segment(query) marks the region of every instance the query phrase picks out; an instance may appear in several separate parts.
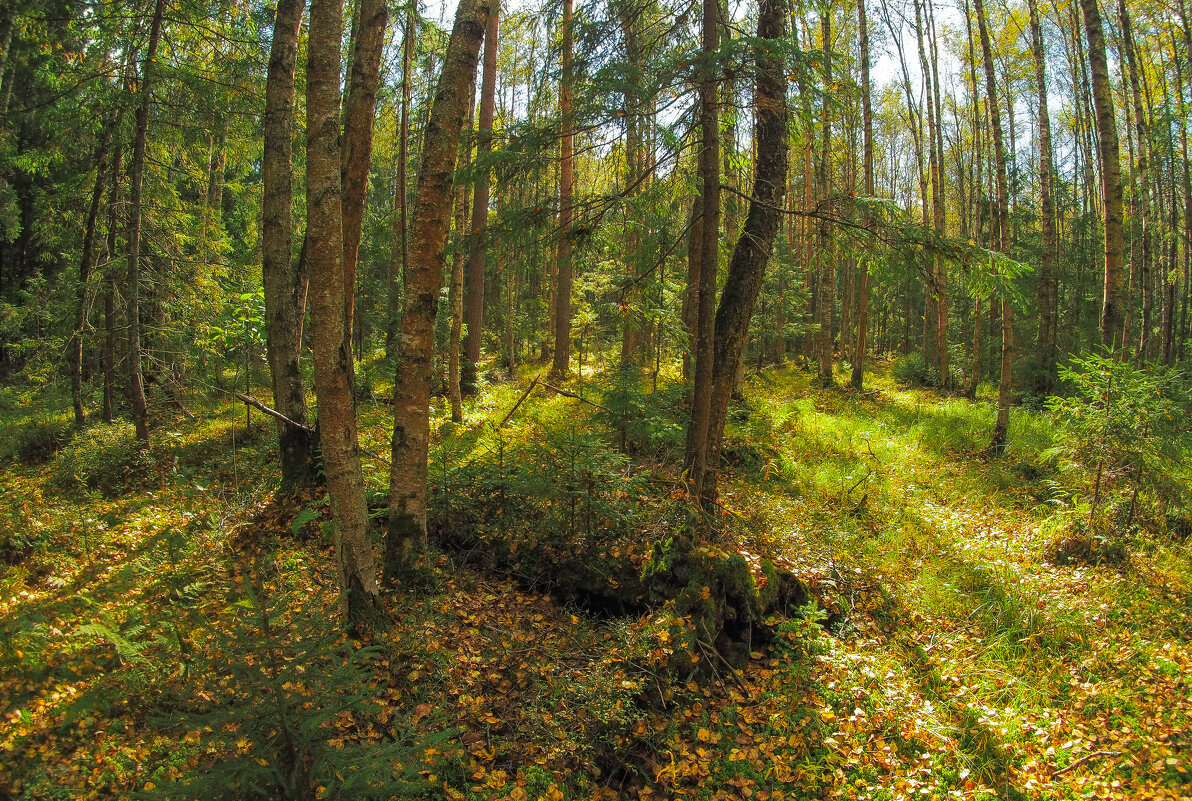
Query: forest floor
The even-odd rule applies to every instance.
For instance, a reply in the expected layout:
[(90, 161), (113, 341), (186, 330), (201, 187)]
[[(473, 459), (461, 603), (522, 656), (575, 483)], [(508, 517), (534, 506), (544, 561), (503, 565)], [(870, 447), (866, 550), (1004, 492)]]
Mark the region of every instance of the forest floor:
[[(0, 397), (0, 714), (0, 798), (363, 798), (381, 781), (394, 797), (462, 799), (696, 798), (1031, 799), (1192, 798), (1192, 552), (1173, 536), (1131, 538), (1119, 564), (1062, 564), (1051, 544), (1075, 523), (1068, 498), (1087, 489), (1084, 478), (1058, 469), (1048, 455), (1062, 435), (1047, 415), (1016, 408), (1006, 455), (983, 457), (993, 406), (898, 386), (880, 374), (865, 394), (812, 389), (807, 375), (791, 367), (752, 378), (729, 432), (730, 469), (722, 492), (724, 539), (755, 564), (764, 556), (797, 573), (816, 597), (736, 669), (709, 653), (705, 670), (681, 676), (663, 669), (675, 624), (662, 609), (626, 616), (586, 608), (536, 573), (496, 572), (469, 552), (445, 547), (425, 588), (388, 597), (394, 624), (365, 649), (336, 635), (336, 577), (321, 495), (274, 497), (273, 426), (241, 406), (190, 404), (194, 414), (158, 421), (154, 456), (138, 456), (126, 426), (99, 426), (65, 444), (66, 416), (48, 409), (47, 392), (6, 388)], [(470, 487), (503, 494), (557, 479), (529, 514), (510, 504), (506, 529), (535, 548), (534, 521), (566, 521), (590, 545), (614, 522), (647, 542), (665, 541), (667, 517), (684, 504), (675, 469), (677, 421), (653, 407), (636, 410), (652, 446), (630, 459), (593, 409), (570, 398), (537, 391), (500, 432), (496, 428), (527, 385), (494, 385), (473, 402), (462, 428), (438, 421), (432, 470), (437, 502), (468, 509)], [(364, 450), (384, 454), (388, 406), (362, 402)], [(370, 495), (379, 506), (387, 482), (382, 459), (368, 457)], [(547, 473), (480, 475), (508, 458), (521, 468), (539, 458)], [(613, 407), (615, 394), (588, 387), (590, 398)]]

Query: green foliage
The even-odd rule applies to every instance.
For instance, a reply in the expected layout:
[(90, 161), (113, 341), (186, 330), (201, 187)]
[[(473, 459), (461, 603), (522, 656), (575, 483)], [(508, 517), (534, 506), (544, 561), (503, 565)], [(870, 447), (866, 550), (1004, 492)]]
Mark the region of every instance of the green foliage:
[(136, 439), (134, 427), (129, 423), (104, 424), (100, 423), (80, 432), (68, 446), (58, 453), (53, 466), (55, 484), (64, 489), (80, 486), (90, 490), (97, 490), (110, 498), (145, 480), (152, 466), (152, 458)]
[(28, 420), (10, 429), (10, 433), (0, 446), (0, 461), (16, 460), (26, 464), (37, 464), (47, 461), (55, 455), (71, 438), (72, 423), (64, 415), (43, 419)]
[[(204, 749), (217, 757), (170, 782), (164, 769), (151, 779), (158, 785), (153, 796), (168, 799), (261, 799), (284, 798), (376, 799), (409, 797), (432, 790), (429, 782), (421, 775), (427, 751), (444, 745), (452, 730), (422, 737), (382, 723), (369, 703), (376, 695), (376, 670), (384, 651), (378, 646), (362, 647), (346, 641), (325, 619), (290, 616), (295, 599), (288, 592), (273, 600), (251, 593), (223, 609), (222, 624), (210, 630), (216, 642), (210, 659), (196, 665), (190, 686), (177, 698), (178, 712), (162, 717), (157, 724), (188, 743), (187, 732), (203, 732)], [(380, 744), (355, 743), (347, 731), (361, 725), (389, 728), (389, 737)], [(235, 660), (218, 659), (219, 654), (238, 654)]]
[(1189, 442), (1185, 420), (1192, 404), (1176, 373), (1154, 366), (1140, 367), (1111, 355), (1087, 354), (1059, 367), (1060, 377), (1073, 389), (1070, 396), (1049, 398), (1048, 407), (1071, 433), (1052, 455), (1063, 454), (1088, 471), (1095, 483), (1093, 493), (1131, 494), (1126, 524), (1133, 522), (1139, 497), (1148, 497), (1165, 509), (1184, 503), (1190, 491), (1179, 465)]
[(938, 375), (933, 382), (933, 369), (929, 367), (924, 354), (916, 351), (907, 354), (897, 359), (892, 368), (892, 374), (896, 381), (903, 385), (914, 386), (927, 386), (938, 382)]

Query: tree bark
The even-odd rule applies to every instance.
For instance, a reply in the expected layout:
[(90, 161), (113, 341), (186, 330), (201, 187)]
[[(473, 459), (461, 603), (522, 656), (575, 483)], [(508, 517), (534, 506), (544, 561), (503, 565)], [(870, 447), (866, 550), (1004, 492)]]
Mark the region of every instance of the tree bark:
[(307, 68), (307, 256), (309, 265), (312, 338), (324, 470), (332, 507), (346, 627), (354, 633), (366, 633), (380, 604), (372, 547), (368, 533), (368, 517), (360, 459), (352, 379), (353, 372), (350, 330), (346, 329), (343, 260), (340, 125), (340, 57), (343, 19), (342, 0), (311, 0)]
[(782, 0), (761, 0), (755, 49), (756, 77), (755, 101), (756, 119), (754, 130), (756, 149), (754, 185), (744, 227), (734, 249), (715, 321), (714, 361), (706, 464), (700, 496), (702, 506), (709, 510), (715, 502), (724, 426), (755, 302), (760, 291), (778, 227), (787, 185), (788, 155), (787, 131), (788, 111), (782, 55), (769, 43), (782, 39), (786, 29), (786, 3)]
[[(863, 140), (863, 192), (867, 198), (872, 198), (875, 192), (874, 175), (872, 121), (872, 101), (871, 97), (868, 28), (865, 0), (858, 0), (858, 10)], [(860, 269), (858, 293), (856, 336), (851, 375), (851, 385), (858, 390), (863, 389), (863, 374), (867, 343), (868, 306), (869, 296), (869, 264), (867, 259)], [(867, 258), (873, 254), (873, 245), (871, 241), (866, 243)], [(870, 225), (871, 221), (867, 215), (866, 224)]]
[[(469, 186), (464, 184), (456, 187), (455, 210), (455, 230), (456, 240), (449, 281), (448, 302), (451, 314), (448, 348), (448, 392), (450, 401), (452, 422), (459, 423), (463, 421), (461, 379), (461, 337), (463, 326), (464, 261), (467, 255), (464, 244), (470, 239), (467, 229), (469, 218)], [(461, 131), (461, 170), (466, 170), (471, 160), (471, 147), (470, 134), (473, 126), (475, 103), (470, 101), (468, 105), (469, 113)]]
[(464, 319), (466, 330), (463, 347), (464, 355), (462, 389), (469, 394), (477, 392), (477, 367), (481, 353), (487, 248), (487, 226), (489, 209), (491, 174), (488, 159), (492, 151), (499, 35), (499, 2), (494, 0), (485, 31), (479, 116), (476, 148), (478, 165), (472, 211), (471, 229), (467, 238), (468, 246)]
[(481, 44), (491, 7), (491, 0), (460, 0), (424, 138), (411, 237), (410, 254), (394, 390), (394, 409), (388, 526), (385, 548), (385, 577), (390, 583), (409, 573), (425, 544), (427, 535), (427, 476), (429, 433), (429, 401), (434, 342), (434, 332), (451, 210), (451, 199), (461, 128), (473, 90)]
[(707, 463), (713, 383), (716, 294), (720, 219), (718, 72), (715, 56), (719, 47), (718, 0), (703, 0), (701, 47), (699, 59), (699, 98), (701, 141), (698, 161), (701, 186), (699, 193), (702, 203), (699, 254), (699, 279), (696, 308), (696, 335), (694, 345), (694, 377), (691, 409), (687, 432), (685, 464), (693, 495), (698, 498), (702, 490)]
[(1035, 390), (1041, 395), (1051, 394), (1055, 375), (1056, 323), (1056, 279), (1053, 266), (1056, 256), (1056, 242), (1054, 188), (1054, 172), (1044, 46), (1036, 0), (1028, 0), (1038, 108), (1037, 113), (1037, 127), (1039, 146), (1040, 220), (1042, 247), (1039, 263), (1039, 279), (1038, 302), (1040, 314), (1037, 341), (1038, 377)]
[(300, 369), (301, 333), (306, 291), (304, 281), (295, 268), (293, 258), (293, 214), (292, 139), (294, 127), (294, 103), (298, 37), (305, 0), (280, 0), (277, 7), (266, 86), (262, 175), (263, 185), (261, 245), (262, 251), (262, 278), (266, 316), (266, 343), (275, 409), (299, 425), (295, 427), (278, 421), (279, 453), (283, 488), (302, 486), (315, 481), (317, 438), (301, 427), (307, 425), (306, 390)]
[[(833, 320), (834, 316), (835, 262), (830, 231), (826, 223), (821, 223), (819, 241), (816, 320), (820, 325), (816, 338), (816, 351), (818, 383), (823, 387), (834, 387)], [(821, 148), (818, 179), (821, 201), (830, 200), (832, 189), (831, 113), (827, 94), (822, 101)], [(831, 14), (830, 3), (825, 3), (822, 10), (821, 23), (821, 47), (825, 53), (831, 50)], [(830, 86), (832, 82), (830, 63), (826, 63), (824, 70), (824, 83)]]
[(373, 139), (373, 125), (380, 64), (389, 9), (385, 0), (359, 0), (355, 25), (354, 48), (350, 61), (347, 91), (343, 113), (343, 132), (341, 146), (341, 159), (344, 313), (347, 336), (352, 337), (355, 327), (355, 298), (359, 247), (361, 239), (364, 206), (367, 197)]
[(1097, 0), (1080, 0), (1087, 40), (1093, 97), (1100, 143), (1101, 180), (1104, 228), (1104, 287), (1101, 320), (1102, 347), (1113, 350), (1121, 347), (1126, 299), (1124, 282), (1123, 197), (1119, 147), (1111, 85), (1109, 77), (1102, 20)]
[(394, 193), (394, 218), (392, 224), (392, 249), (388, 279), (387, 318), (386, 325), (386, 358), (391, 361), (396, 358), (397, 343), (400, 321), (400, 303), (399, 282), (404, 285), (408, 264), (408, 147), (410, 131), (409, 113), (412, 85), (411, 75), (414, 41), (417, 23), (417, 5), (409, 1), (403, 32), (402, 57), (402, 70), (397, 163)]
[[(976, 0), (975, 5), (986, 77), (986, 86), (994, 149), (998, 205), (999, 251), (1008, 256), (1010, 249), (1009, 195), (1004, 142), (996, 89), (994, 66), (990, 41), (982, 0)], [(1007, 443), (1010, 404), (1012, 400), (1012, 386), (1014, 343), (1013, 312), (1010, 302), (1003, 293), (1001, 301), (1001, 318), (1002, 348), (996, 420), (990, 447), (990, 452), (997, 453), (1004, 451)]]
[(551, 374), (556, 383), (564, 380), (569, 369), (571, 313), (571, 287), (573, 274), (572, 253), (572, 236), (574, 184), (574, 145), (572, 119), (573, 45), (573, 0), (563, 0), (562, 29), (562, 58), (559, 97), (560, 123), (562, 127), (560, 138), (559, 207), (558, 226), (560, 239), (558, 243), (555, 300), (555, 342)]
[(147, 402), (144, 387), (140, 315), (142, 192), (153, 84), (156, 76), (156, 58), (160, 40), (166, 0), (156, 0), (150, 28), (150, 36), (140, 83), (141, 101), (136, 113), (136, 130), (130, 167), (130, 184), (128, 236), (127, 307), (128, 348), (128, 384), (137, 439), (148, 449), (150, 442)]
[(87, 324), (89, 290), (91, 274), (95, 259), (95, 241), (97, 224), (104, 184), (107, 179), (106, 169), (108, 153), (114, 133), (119, 124), (120, 113), (114, 111), (105, 125), (94, 157), (96, 177), (88, 210), (79, 269), (79, 281), (76, 313), (70, 345), (70, 358), (72, 401), (76, 426), (82, 427), (87, 422), (82, 390), (83, 368), (83, 337)]

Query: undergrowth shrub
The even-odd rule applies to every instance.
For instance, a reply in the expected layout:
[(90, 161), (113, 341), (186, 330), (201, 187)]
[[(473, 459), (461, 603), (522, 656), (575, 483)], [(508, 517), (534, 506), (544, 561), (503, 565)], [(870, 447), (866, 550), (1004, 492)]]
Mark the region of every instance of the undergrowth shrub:
[(31, 420), (11, 429), (0, 446), (0, 461), (16, 460), (26, 464), (41, 464), (52, 458), (70, 439), (72, 426), (66, 418), (50, 418), (42, 420)]
[(79, 433), (70, 444), (57, 454), (54, 469), (54, 481), (60, 487), (65, 489), (79, 486), (98, 491), (109, 497), (117, 495), (144, 480), (151, 470), (152, 458), (135, 438), (135, 429), (131, 423), (96, 424)]
[[(1087, 510), (1089, 526), (1124, 533), (1141, 518), (1154, 517), (1149, 509), (1144, 515), (1140, 505), (1151, 505), (1160, 517), (1174, 509), (1185, 508), (1192, 496), (1186, 465), (1192, 442), (1185, 420), (1192, 410), (1192, 400), (1176, 372), (1157, 366), (1140, 367), (1110, 355), (1087, 354), (1059, 367), (1060, 377), (1071, 390), (1070, 396), (1048, 398), (1048, 407), (1069, 432), (1046, 456), (1064, 459), (1091, 480)], [(1097, 514), (1117, 508), (1118, 514)]]
[(681, 459), (685, 445), (685, 425), (686, 411), (684, 407), (686, 388), (681, 385), (673, 385), (649, 392), (636, 370), (624, 370), (618, 373), (613, 383), (604, 393), (602, 399), (605, 409), (598, 412), (598, 418), (618, 434), (618, 445), (627, 455), (672, 463)]
[[(380, 646), (354, 647), (323, 616), (290, 614), (299, 599), (292, 593), (273, 601), (251, 593), (227, 606), (210, 633), (214, 644), (195, 668), (188, 690), (176, 698), (177, 710), (161, 715), (155, 723), (187, 744), (188, 734), (200, 732), (205, 754), (192, 760), (192, 767), (172, 780), (166, 770), (158, 769), (155, 797), (180, 801), (192, 799), (384, 799), (423, 796), (435, 789), (424, 775), (428, 753), (441, 754), (455, 730), (420, 735), (379, 718), (371, 702), (376, 697), (384, 671), (380, 667), (384, 655)], [(360, 734), (380, 730), (388, 734), (381, 743)]]
[(938, 376), (929, 366), (923, 352), (912, 352), (898, 358), (894, 363), (891, 371), (894, 378), (899, 384), (913, 386), (923, 386), (934, 385), (938, 383)]

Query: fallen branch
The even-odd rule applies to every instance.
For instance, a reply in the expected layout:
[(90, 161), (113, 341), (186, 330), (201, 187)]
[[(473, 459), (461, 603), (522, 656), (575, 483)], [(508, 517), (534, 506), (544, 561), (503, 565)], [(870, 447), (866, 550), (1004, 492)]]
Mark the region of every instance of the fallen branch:
[(316, 429), (294, 421), (284, 415), (276, 410), (269, 407), (252, 397), (238, 392), (233, 394), (239, 399), (247, 405), (275, 418), (288, 425), (303, 431), (309, 434), (314, 434)]
[(1094, 758), (1102, 756), (1120, 756), (1122, 752), (1118, 751), (1097, 751), (1088, 754), (1075, 761), (1063, 768), (1053, 771), (1052, 776), (1053, 779), (1064, 774), (1089, 761)]
[(577, 394), (554, 386), (545, 382), (541, 382), (543, 387), (554, 392), (559, 395), (572, 398), (594, 407), (611, 413), (611, 410), (600, 404), (585, 398)]
[(510, 419), (539, 382), (542, 375), (541, 373), (533, 379), (533, 380), (504, 418), (497, 424), (497, 429), (502, 428)]

